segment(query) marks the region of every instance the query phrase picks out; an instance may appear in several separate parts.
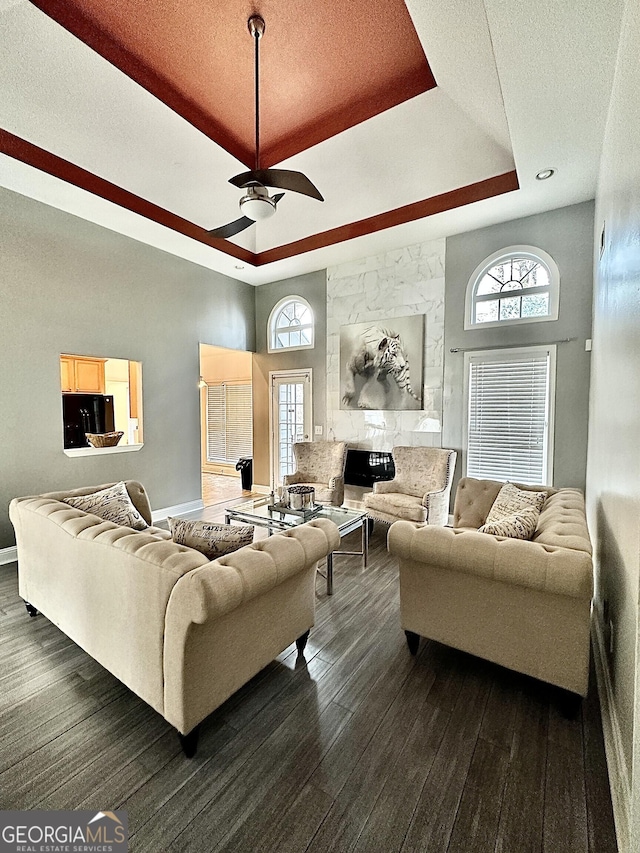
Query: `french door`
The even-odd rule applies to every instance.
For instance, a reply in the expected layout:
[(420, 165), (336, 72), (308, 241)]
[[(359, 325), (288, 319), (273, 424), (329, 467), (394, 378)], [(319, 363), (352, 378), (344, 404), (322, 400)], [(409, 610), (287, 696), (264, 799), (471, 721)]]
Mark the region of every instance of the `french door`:
[(311, 384), (312, 385), (311, 369), (295, 371), (284, 371), (270, 373), (271, 395), (271, 431), (272, 441), (271, 458), (272, 484), (274, 488), (281, 484), (285, 474), (293, 472), (295, 465), (293, 453), (293, 443), (311, 440), (312, 408)]

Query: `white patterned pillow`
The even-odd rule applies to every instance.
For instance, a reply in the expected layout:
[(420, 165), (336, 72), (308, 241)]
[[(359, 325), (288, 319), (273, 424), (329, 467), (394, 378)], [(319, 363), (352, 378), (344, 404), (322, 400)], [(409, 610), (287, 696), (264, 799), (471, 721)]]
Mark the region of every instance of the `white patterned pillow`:
[(192, 548), (204, 554), (210, 561), (232, 552), (244, 546), (252, 543), (254, 534), (254, 527), (250, 525), (240, 525), (216, 524), (199, 520), (188, 520), (169, 517), (168, 519), (173, 541)]
[(120, 482), (112, 486), (97, 492), (81, 496), (64, 498), (64, 502), (73, 507), (92, 514), (121, 526), (130, 527), (135, 530), (144, 530), (149, 526), (132, 502), (129, 495), (124, 482)]
[(478, 532), (518, 539), (529, 540), (533, 537), (536, 529), (540, 511), (536, 506), (527, 506), (513, 513), (495, 521), (486, 523), (478, 529)]
[(511, 483), (506, 483), (499, 492), (485, 520), (485, 525), (501, 520), (527, 507), (534, 506), (539, 513), (548, 495), (546, 491), (521, 490)]

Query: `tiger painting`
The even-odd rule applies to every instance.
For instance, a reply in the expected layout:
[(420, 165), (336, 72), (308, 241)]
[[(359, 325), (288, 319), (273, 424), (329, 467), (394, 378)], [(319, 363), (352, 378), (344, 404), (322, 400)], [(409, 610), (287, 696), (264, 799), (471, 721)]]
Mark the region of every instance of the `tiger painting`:
[[(356, 340), (354, 348), (346, 362), (342, 401), (345, 406), (363, 409), (420, 408), (421, 399), (414, 391), (411, 385), (409, 361), (404, 348), (400, 334), (387, 328), (370, 327)], [(407, 397), (416, 402), (411, 403)], [(395, 399), (395, 405), (390, 405)]]

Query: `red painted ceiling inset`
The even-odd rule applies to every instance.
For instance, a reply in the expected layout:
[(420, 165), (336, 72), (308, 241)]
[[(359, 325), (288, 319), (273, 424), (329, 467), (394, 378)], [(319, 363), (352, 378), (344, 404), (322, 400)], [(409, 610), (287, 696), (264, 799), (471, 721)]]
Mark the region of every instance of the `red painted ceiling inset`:
[(365, 3), (348, 0), (260, 0), (258, 4), (244, 0), (32, 0), (41, 9), (251, 168), (254, 164), (253, 41), (246, 26), (249, 16), (257, 11), (266, 21), (266, 30), (261, 42), (261, 166), (268, 167), (437, 85), (403, 0), (369, 0)]

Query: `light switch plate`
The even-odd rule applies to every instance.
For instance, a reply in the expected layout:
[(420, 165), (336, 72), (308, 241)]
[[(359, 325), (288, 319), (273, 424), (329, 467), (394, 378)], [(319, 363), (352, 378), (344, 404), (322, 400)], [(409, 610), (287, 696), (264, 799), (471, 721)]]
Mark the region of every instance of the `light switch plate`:
[(323, 427), (320, 425), (315, 425), (314, 430), (314, 434), (320, 437), (323, 433)]

